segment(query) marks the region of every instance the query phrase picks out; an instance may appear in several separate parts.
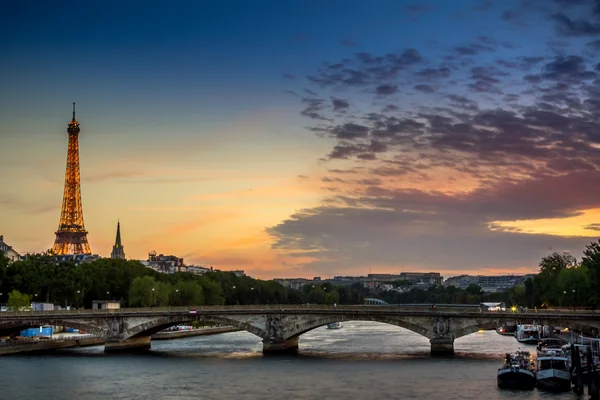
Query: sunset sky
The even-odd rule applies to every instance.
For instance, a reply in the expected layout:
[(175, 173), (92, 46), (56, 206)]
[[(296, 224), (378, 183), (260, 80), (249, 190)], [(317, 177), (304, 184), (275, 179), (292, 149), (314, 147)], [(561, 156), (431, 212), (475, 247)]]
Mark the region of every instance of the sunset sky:
[(71, 104), (75, 100), (81, 129), (80, 146), (83, 211), (92, 253), (109, 257), (119, 219), (127, 258), (146, 259), (148, 251), (182, 256), (188, 264), (212, 265), (220, 269), (243, 269), (253, 277), (309, 277), (411, 271), (440, 271), (446, 278), (460, 273), (495, 274), (535, 272), (540, 258), (554, 251), (567, 251), (579, 258), (586, 244), (599, 238), (600, 220), (600, 0), (406, 1), (303, 0), (241, 1), (22, 1), (5, 3), (0, 14), (0, 150), (0, 234), (20, 253), (49, 250), (60, 218)]

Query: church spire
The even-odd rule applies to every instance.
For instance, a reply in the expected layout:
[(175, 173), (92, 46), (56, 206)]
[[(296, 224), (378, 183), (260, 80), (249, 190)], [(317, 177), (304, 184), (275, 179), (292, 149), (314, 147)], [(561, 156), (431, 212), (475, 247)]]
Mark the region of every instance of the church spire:
[(117, 228), (116, 238), (111, 255), (111, 258), (116, 259), (125, 259), (125, 256), (124, 249), (121, 242), (120, 225), (120, 221), (118, 221)]
[(121, 241), (120, 226), (120, 221), (118, 221), (117, 230), (115, 245), (115, 247), (120, 248), (122, 247)]

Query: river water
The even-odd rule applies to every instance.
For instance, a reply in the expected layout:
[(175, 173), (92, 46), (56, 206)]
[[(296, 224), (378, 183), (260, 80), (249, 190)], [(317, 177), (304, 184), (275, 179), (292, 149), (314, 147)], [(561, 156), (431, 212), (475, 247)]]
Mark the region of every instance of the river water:
[[(390, 325), (367, 322), (347, 322), (340, 330), (316, 329), (301, 336), (299, 355), (267, 357), (262, 355), (262, 342), (247, 331), (167, 341), (154, 341), (150, 353), (137, 355), (104, 355), (102, 346), (57, 351), (49, 355), (20, 355), (0, 357), (0, 400), (64, 399), (91, 400), (134, 399), (258, 399), (263, 400), (320, 399), (425, 399), (429, 400), (442, 399), (572, 399), (581, 398), (571, 393), (551, 394), (538, 391), (516, 392), (497, 389), (496, 374), (505, 353), (516, 350), (520, 345), (514, 338), (499, 335), (492, 331), (479, 332), (457, 339), (455, 343), (455, 357), (430, 358), (428, 340), (412, 332)], [(534, 353), (536, 347), (521, 345)]]

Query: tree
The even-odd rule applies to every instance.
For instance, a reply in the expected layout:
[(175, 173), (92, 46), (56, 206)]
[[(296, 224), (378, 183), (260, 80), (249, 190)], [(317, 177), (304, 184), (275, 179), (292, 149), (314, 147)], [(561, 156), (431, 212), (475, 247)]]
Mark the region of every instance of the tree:
[(202, 276), (199, 280), (201, 285), (204, 296), (204, 300), (205, 304), (214, 305), (220, 305), (225, 304), (225, 299), (223, 295), (223, 290), (219, 284), (208, 277)]
[(172, 286), (167, 283), (157, 282), (153, 277), (148, 276), (134, 278), (129, 290), (129, 303), (133, 306), (149, 307), (160, 306), (168, 306), (172, 290)]
[(542, 258), (541, 262), (539, 264), (541, 274), (548, 274), (557, 275), (560, 271), (570, 267), (576, 266), (577, 262), (576, 258), (566, 252), (561, 254), (555, 252), (548, 256)]
[(580, 305), (594, 295), (593, 291), (591, 289), (589, 271), (585, 265), (577, 267), (569, 268), (561, 271), (557, 280), (557, 288), (559, 293), (560, 299), (559, 303), (564, 306), (574, 307), (575, 306)]
[(582, 259), (582, 265), (586, 267), (588, 270), (592, 292), (589, 301), (596, 307), (600, 305), (600, 240), (588, 244), (584, 252), (584, 256)]
[(30, 296), (26, 294), (23, 294), (17, 290), (13, 290), (9, 295), (8, 302), (8, 306), (10, 310), (15, 311), (22, 311), (29, 308), (31, 305)]
[(204, 298), (201, 285), (195, 281), (182, 281), (175, 286), (175, 293), (173, 293), (171, 304), (179, 306), (187, 306), (202, 305), (204, 302)]

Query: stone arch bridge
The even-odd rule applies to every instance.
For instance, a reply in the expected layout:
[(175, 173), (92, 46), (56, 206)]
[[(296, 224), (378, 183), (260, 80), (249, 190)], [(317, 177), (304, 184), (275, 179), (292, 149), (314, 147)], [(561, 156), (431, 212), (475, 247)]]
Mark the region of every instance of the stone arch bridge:
[(572, 312), (549, 311), (522, 313), (487, 311), (483, 309), (471, 309), (447, 307), (443, 308), (388, 306), (339, 306), (271, 305), (255, 306), (208, 306), (194, 307), (136, 308), (110, 310), (88, 310), (29, 312), (0, 312), (0, 337), (14, 334), (23, 329), (43, 325), (67, 326), (80, 329), (105, 339), (105, 351), (111, 351), (150, 348), (150, 336), (171, 326), (194, 321), (212, 322), (237, 327), (262, 338), (264, 352), (290, 351), (298, 349), (298, 338), (304, 333), (332, 322), (357, 321), (370, 321), (391, 324), (410, 330), (429, 339), (432, 353), (452, 353), (455, 339), (483, 329), (492, 329), (500, 326), (530, 323), (564, 327), (596, 335), (600, 330), (600, 313), (588, 311)]

